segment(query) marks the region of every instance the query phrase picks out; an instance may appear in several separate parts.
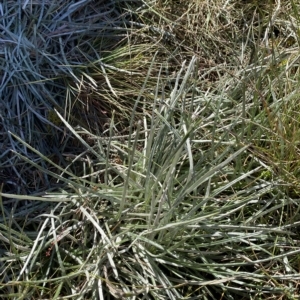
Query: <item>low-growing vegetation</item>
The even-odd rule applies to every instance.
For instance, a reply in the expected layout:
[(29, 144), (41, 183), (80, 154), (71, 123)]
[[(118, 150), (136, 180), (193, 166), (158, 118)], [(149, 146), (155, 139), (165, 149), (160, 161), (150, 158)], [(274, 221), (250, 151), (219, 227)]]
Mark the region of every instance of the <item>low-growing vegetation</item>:
[(300, 267), (299, 160), (300, 116), (298, 107), (299, 97), (299, 48), (300, 6), (297, 1), (178, 0), (38, 1), (7, 1), (0, 3), (0, 57), (1, 61), (0, 136), (1, 149), (0, 158), (0, 299), (7, 299), (215, 299), (297, 299), (299, 293)]

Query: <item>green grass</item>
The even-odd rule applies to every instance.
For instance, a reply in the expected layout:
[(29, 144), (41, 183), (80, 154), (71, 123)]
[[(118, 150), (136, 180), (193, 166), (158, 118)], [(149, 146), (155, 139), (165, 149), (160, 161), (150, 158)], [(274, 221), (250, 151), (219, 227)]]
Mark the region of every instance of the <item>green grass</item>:
[(0, 177), (1, 181), (0, 206), (0, 298), (9, 299), (297, 299), (300, 261), (299, 238), (299, 139), (300, 133), (298, 105), (299, 75), (299, 5), (293, 1), (243, 1), (162, 1), (83, 1), (76, 4), (70, 1), (19, 2), (5, 1), (1, 7), (2, 45), (0, 49), (1, 69), (0, 127), (1, 131)]

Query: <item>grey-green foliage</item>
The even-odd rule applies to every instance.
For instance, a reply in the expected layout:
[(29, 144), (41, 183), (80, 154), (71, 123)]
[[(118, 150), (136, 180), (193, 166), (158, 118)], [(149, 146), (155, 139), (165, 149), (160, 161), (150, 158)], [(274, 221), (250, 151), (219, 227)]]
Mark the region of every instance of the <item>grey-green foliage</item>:
[[(249, 145), (241, 145), (234, 135), (229, 139), (225, 129), (218, 123), (232, 106), (222, 106), (198, 94), (193, 100), (187, 91), (197, 60), (193, 58), (187, 67), (183, 64), (169, 98), (155, 100), (151, 116), (146, 114), (137, 127), (132, 127), (129, 134), (121, 143), (118, 137), (102, 138), (79, 128), (74, 128), (60, 115), (62, 121), (73, 135), (86, 147), (86, 152), (74, 158), (73, 163), (80, 158), (89, 158), (82, 161), (83, 177), (72, 173), (70, 168), (55, 167), (61, 170), (60, 176), (22, 157), (35, 167), (66, 184), (62, 191), (50, 192), (42, 196), (26, 196), (2, 194), (6, 198), (25, 200), (49, 201), (53, 205), (36, 219), (27, 208), (20, 217), (21, 234), (16, 232), (12, 214), (2, 206), (4, 244), (10, 245), (10, 249), (3, 253), (2, 270), (5, 274), (3, 292), (13, 298), (15, 294), (22, 298), (28, 295), (57, 299), (61, 296), (71, 295), (80, 299), (92, 298), (105, 299), (109, 294), (116, 298), (177, 299), (199, 297), (206, 299), (224, 294), (229, 300), (237, 296), (254, 297), (259, 293), (277, 295), (295, 291), (292, 285), (287, 292), (287, 282), (298, 280), (297, 270), (291, 266), (291, 259), (300, 252), (294, 246), (294, 234), (289, 225), (281, 226), (280, 221), (270, 225), (266, 220), (280, 213), (279, 217), (284, 218), (284, 207), (293, 204), (293, 199), (279, 197), (275, 181), (272, 185), (258, 176), (264, 168), (263, 162), (257, 161), (256, 167), (246, 172), (242, 171), (241, 167), (246, 157), (250, 155)], [(116, 149), (123, 153), (123, 164), (114, 163), (111, 158)], [(83, 133), (98, 141), (94, 146), (89, 146), (81, 136)], [(91, 168), (87, 168), (89, 160), (93, 160), (95, 182), (89, 181)], [(47, 159), (19, 138), (14, 138), (44, 160)], [(286, 269), (286, 275), (276, 274), (278, 268)], [(270, 281), (270, 276), (277, 282), (283, 283), (274, 286)], [(29, 228), (37, 228), (33, 236)], [(269, 265), (276, 260), (276, 266)], [(24, 285), (25, 280), (32, 284)], [(18, 272), (12, 270), (18, 266)]]

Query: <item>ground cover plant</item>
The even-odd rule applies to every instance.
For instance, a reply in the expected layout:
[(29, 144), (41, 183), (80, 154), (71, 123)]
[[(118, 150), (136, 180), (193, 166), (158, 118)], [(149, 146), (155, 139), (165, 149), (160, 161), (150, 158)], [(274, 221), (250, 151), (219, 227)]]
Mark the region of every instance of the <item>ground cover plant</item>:
[(144, 0), (140, 1), (4, 1), (0, 5), (0, 45), (1, 71), (0, 126), (1, 130), (0, 177), (1, 182), (0, 205), (0, 298), (8, 299), (297, 299), (299, 292), (300, 269), (299, 226), (299, 71), (299, 4), (295, 1)]

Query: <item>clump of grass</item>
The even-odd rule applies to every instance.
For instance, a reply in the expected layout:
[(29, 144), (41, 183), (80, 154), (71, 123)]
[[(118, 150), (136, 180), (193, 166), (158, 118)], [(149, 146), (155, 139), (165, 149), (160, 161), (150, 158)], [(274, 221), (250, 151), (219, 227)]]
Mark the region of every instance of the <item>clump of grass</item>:
[[(69, 139), (64, 139), (64, 131), (61, 127), (62, 123), (56, 119), (52, 109), (57, 109), (72, 125), (90, 126), (94, 123), (93, 118), (98, 118), (103, 127), (109, 118), (112, 110), (119, 109), (119, 114), (125, 115), (131, 112), (123, 103), (116, 104), (118, 95), (111, 86), (108, 75), (111, 71), (120, 73), (131, 74), (131, 70), (124, 70), (113, 66), (109, 60), (108, 52), (115, 53), (117, 48), (122, 48), (127, 42), (127, 35), (131, 29), (126, 25), (132, 18), (129, 6), (121, 1), (94, 2), (86, 0), (75, 3), (71, 1), (58, 1), (54, 3), (50, 1), (34, 2), (7, 1), (1, 4), (1, 31), (2, 37), (0, 53), (1, 62), (1, 120), (3, 151), (1, 158), (1, 165), (4, 170), (2, 176), (10, 179), (5, 180), (10, 190), (15, 189), (18, 193), (31, 192), (41, 185), (50, 187), (49, 179), (37, 174), (30, 170), (19, 167), (18, 157), (10, 155), (10, 149), (17, 151), (34, 161), (39, 159), (24, 148), (22, 144), (14, 142), (9, 132), (16, 134), (48, 157), (56, 155), (60, 152), (67, 151), (69, 147), (76, 148)], [(122, 56), (121, 49), (117, 56)], [(93, 66), (89, 65), (92, 60)]]
[[(11, 12), (5, 7), (6, 32), (12, 37), (19, 36), (16, 43), (19, 56), (8, 56), (8, 62), (15, 66), (30, 66), (21, 74), (15, 71), (3, 88), (14, 101), (6, 99), (1, 106), (23, 126), (22, 131), (2, 120), (8, 150), (1, 157), (19, 179), (30, 173), (30, 188), (17, 190), (15, 194), (6, 187), (1, 193), (1, 247), (0, 272), (3, 276), (0, 287), (0, 296), (15, 299), (235, 299), (296, 299), (298, 285), (299, 261), (298, 148), (299, 119), (297, 111), (298, 61), (297, 53), (299, 13), (297, 5), (289, 1), (267, 2), (248, 1), (244, 6), (226, 1), (139, 1), (134, 11), (124, 2), (95, 3), (90, 1), (81, 1), (77, 4), (69, 3), (24, 5), (25, 18), (19, 4), (13, 7), (22, 20), (28, 20), (28, 13), (38, 16), (24, 32), (33, 34), (29, 44), (17, 23), (7, 21)], [(40, 137), (51, 133), (54, 146), (50, 152)], [(29, 45), (45, 40), (42, 49)], [(25, 79), (30, 78), (28, 89), (22, 89)], [(25, 122), (21, 117), (25, 111), (31, 111)], [(54, 107), (50, 115), (45, 112)], [(15, 186), (17, 181), (8, 184)]]
[[(63, 299), (68, 296), (75, 299), (107, 299), (109, 295), (117, 299), (141, 297), (148, 299), (194, 299), (198, 297), (205, 299), (215, 299), (235, 297), (280, 296), (293, 294), (298, 280), (296, 236), (291, 224), (283, 223), (287, 210), (296, 204), (287, 196), (283, 199), (276, 182), (267, 182), (260, 174), (268, 170), (262, 162), (258, 161), (256, 167), (243, 173), (243, 161), (251, 155), (250, 144), (241, 144), (229, 130), (220, 130), (232, 112), (230, 100), (222, 104), (223, 97), (197, 95), (192, 98), (187, 92), (197, 61), (193, 59), (183, 74), (184, 66), (177, 76), (174, 89), (164, 101), (156, 97), (151, 115), (140, 120), (127, 136), (104, 139), (81, 128), (74, 128), (60, 115), (61, 120), (71, 132), (86, 148), (85, 153), (74, 158), (70, 163), (81, 162), (84, 173), (81, 177), (53, 163), (63, 174), (56, 175), (31, 161), (35, 167), (68, 185), (59, 192), (50, 192), (42, 197), (1, 194), (12, 199), (43, 200), (52, 203), (46, 212), (37, 218), (30, 210), (23, 213), (28, 217), (16, 226), (11, 212), (3, 210), (3, 231), (7, 237), (6, 243), (14, 247), (4, 253), (2, 269), (5, 273), (5, 283), (2, 287), (2, 292), (12, 298), (16, 295), (21, 299), (29, 296), (56, 299)], [(20, 139), (15, 137), (18, 141), (45, 160), (48, 159)], [(86, 135), (95, 141), (95, 146), (88, 145), (81, 136)], [(19, 157), (30, 163), (27, 158), (15, 153)], [(109, 126), (112, 133), (114, 126), (113, 121)], [(17, 226), (23, 231), (18, 235)], [(21, 267), (21, 272), (13, 271)], [(232, 124), (237, 122), (231, 117)]]

